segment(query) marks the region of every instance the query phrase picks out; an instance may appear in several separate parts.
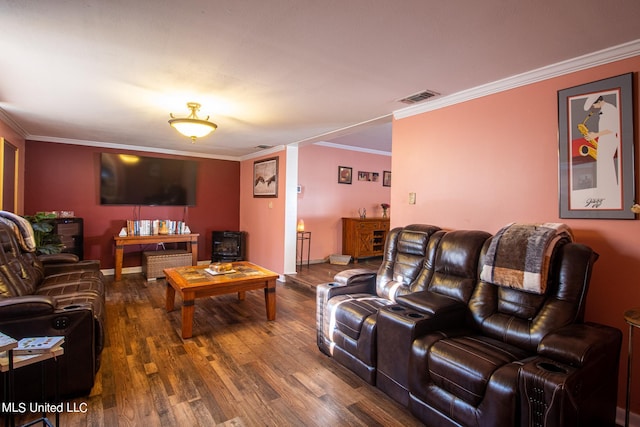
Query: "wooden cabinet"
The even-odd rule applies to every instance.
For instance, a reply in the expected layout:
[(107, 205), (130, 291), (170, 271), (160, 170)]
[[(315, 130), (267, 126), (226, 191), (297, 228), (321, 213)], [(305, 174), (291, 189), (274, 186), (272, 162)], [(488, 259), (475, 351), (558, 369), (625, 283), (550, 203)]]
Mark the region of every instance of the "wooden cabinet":
[(357, 218), (342, 218), (342, 253), (346, 255), (351, 255), (356, 263), (359, 258), (378, 256), (382, 256), (384, 252), (385, 241), (389, 230), (390, 223), (388, 218), (367, 218), (363, 219)]
[(84, 249), (83, 242), (83, 219), (74, 217), (70, 218), (57, 218), (52, 221), (54, 226), (53, 233), (59, 236), (63, 246), (62, 253), (71, 253), (77, 255), (81, 261), (83, 258)]

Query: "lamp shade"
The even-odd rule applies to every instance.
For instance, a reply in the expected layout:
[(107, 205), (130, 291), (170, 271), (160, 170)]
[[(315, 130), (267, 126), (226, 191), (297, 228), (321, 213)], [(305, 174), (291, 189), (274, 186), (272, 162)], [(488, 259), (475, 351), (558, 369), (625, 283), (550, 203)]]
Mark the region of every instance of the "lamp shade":
[(208, 121), (208, 116), (204, 119), (199, 119), (196, 113), (200, 109), (200, 104), (196, 103), (187, 103), (187, 106), (191, 111), (190, 115), (185, 118), (174, 118), (173, 114), (169, 114), (172, 118), (169, 122), (169, 124), (182, 134), (192, 139), (192, 142), (195, 142), (196, 138), (201, 138), (216, 130), (217, 126), (215, 123)]
[(206, 136), (217, 128), (215, 124), (204, 120), (184, 118), (182, 119), (173, 119), (168, 122), (179, 132), (185, 136), (192, 138), (200, 138)]

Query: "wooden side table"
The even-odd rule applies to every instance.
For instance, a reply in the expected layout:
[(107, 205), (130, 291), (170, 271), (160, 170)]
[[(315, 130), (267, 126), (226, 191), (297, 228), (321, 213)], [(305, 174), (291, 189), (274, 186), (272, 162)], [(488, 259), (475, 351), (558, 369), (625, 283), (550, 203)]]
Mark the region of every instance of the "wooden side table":
[[(58, 360), (56, 358), (64, 354), (64, 349), (59, 346), (47, 352), (30, 355), (14, 355), (13, 352), (18, 342), (5, 334), (0, 333), (0, 372), (5, 375), (5, 384), (4, 389), (6, 401), (13, 406), (14, 403), (15, 391), (14, 370), (19, 368), (37, 363), (41, 363), (42, 371), (42, 384), (43, 402), (44, 404), (45, 382), (45, 371), (43, 362), (50, 359)], [(45, 412), (41, 417), (24, 424), (24, 426), (34, 425), (38, 423), (43, 423), (43, 425), (51, 425)], [(55, 401), (58, 402), (59, 398), (59, 365), (56, 368), (56, 386)], [(14, 425), (14, 414), (7, 412), (5, 415), (5, 425)], [(59, 411), (55, 412), (55, 426), (59, 426)]]
[(627, 377), (625, 417), (625, 427), (629, 427), (630, 403), (630, 393), (632, 373), (633, 343), (633, 329), (640, 327), (640, 307), (628, 310), (624, 314), (624, 318), (629, 326), (628, 362), (627, 365)]
[[(0, 371), (4, 373), (6, 370), (7, 374), (3, 376), (3, 389), (6, 402), (12, 402), (14, 398), (13, 394), (14, 390), (13, 365), (13, 349), (18, 346), (18, 341), (7, 335), (0, 332)], [(6, 426), (13, 425), (13, 415), (7, 411), (5, 414), (5, 418), (4, 425)], [(1, 365), (2, 355), (6, 355), (6, 361), (7, 359), (6, 367)]]
[(297, 250), (299, 251), (299, 262), (296, 264), (302, 267), (304, 263), (304, 255), (305, 241), (307, 241), (307, 252), (306, 256), (307, 260), (307, 268), (309, 268), (310, 260), (310, 250), (311, 236), (311, 232), (305, 231), (297, 231), (297, 238), (298, 246)]
[(192, 253), (192, 265), (197, 265), (198, 261), (198, 240), (199, 234), (195, 233), (189, 234), (168, 234), (160, 235), (138, 236), (114, 236), (115, 244), (115, 254), (114, 281), (121, 280), (122, 274), (124, 251), (124, 246), (129, 245), (140, 245), (166, 243), (186, 243), (188, 252)]

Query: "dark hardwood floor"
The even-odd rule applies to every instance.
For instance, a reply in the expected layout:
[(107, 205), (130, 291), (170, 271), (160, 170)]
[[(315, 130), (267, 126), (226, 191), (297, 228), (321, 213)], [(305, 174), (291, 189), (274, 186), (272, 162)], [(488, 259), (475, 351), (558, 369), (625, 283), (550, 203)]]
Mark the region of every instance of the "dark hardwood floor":
[[(264, 294), (260, 291), (247, 292), (246, 301), (238, 301), (234, 294), (196, 300), (193, 339), (180, 339), (180, 297), (176, 299), (176, 310), (170, 313), (165, 312), (165, 281), (146, 282), (140, 274), (124, 275), (121, 282), (108, 281), (106, 343), (96, 383), (90, 395), (70, 401), (76, 408), (86, 404), (86, 413), (61, 413), (61, 426), (348, 426), (417, 426), (421, 425), (406, 409), (319, 351), (316, 345), (315, 316), (315, 296), (309, 287), (299, 285), (304, 278), (310, 284), (319, 278), (329, 280), (330, 270), (354, 267), (323, 264), (305, 268), (298, 276), (299, 283), (288, 282), (277, 286), (277, 320), (266, 321)], [(369, 263), (354, 265), (361, 268)]]
[(336, 273), (344, 270), (354, 268), (365, 268), (377, 271), (382, 261), (381, 257), (367, 258), (361, 260), (357, 263), (351, 263), (347, 265), (340, 265), (327, 263), (311, 264), (307, 268), (306, 264), (302, 266), (297, 266), (297, 273), (286, 276), (287, 283), (301, 288), (305, 288), (314, 292), (317, 284), (331, 282)]

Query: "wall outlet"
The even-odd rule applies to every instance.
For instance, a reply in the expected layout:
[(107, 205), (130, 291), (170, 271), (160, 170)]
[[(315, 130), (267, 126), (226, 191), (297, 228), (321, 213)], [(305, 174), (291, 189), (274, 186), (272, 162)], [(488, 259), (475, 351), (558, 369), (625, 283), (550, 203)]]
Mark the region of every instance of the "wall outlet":
[(411, 205), (415, 205), (416, 201), (416, 193), (414, 192), (410, 192), (409, 195), (409, 204)]

